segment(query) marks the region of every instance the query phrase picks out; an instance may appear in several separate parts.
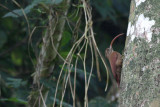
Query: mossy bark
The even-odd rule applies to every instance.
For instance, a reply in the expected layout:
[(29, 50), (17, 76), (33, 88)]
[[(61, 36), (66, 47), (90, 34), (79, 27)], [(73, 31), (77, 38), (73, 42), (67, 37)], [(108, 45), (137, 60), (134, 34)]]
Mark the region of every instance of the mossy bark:
[(159, 9), (160, 0), (132, 0), (131, 3), (130, 13), (129, 20), (129, 24), (126, 42), (125, 46), (125, 50), (122, 69), (121, 80), (120, 88), (121, 90), (119, 100), (119, 107), (160, 107), (160, 7)]
[(54, 9), (50, 11), (55, 12), (50, 15), (49, 16), (49, 26), (43, 38), (43, 43), (39, 57), (37, 61), (36, 71), (34, 75), (34, 84), (36, 84), (39, 80), (41, 77), (45, 77), (49, 76), (49, 75), (52, 71), (54, 67), (54, 59), (56, 58), (58, 49), (62, 36), (64, 25), (65, 25), (66, 17), (70, 3), (70, 0), (64, 0), (62, 3), (56, 6), (52, 6), (55, 8), (59, 8), (59, 11), (54, 11)]
[[(44, 96), (44, 100), (45, 100), (47, 96), (48, 90), (39, 83), (41, 82), (39, 82), (42, 77), (45, 78), (50, 78), (50, 73), (53, 72), (54, 65), (55, 59), (57, 55), (57, 51), (61, 40), (63, 31), (65, 24), (67, 13), (70, 6), (70, 0), (63, 0), (63, 2), (55, 6), (55, 4), (53, 7), (51, 11), (53, 12), (49, 15), (49, 26), (46, 31), (44, 36), (43, 37), (43, 43), (39, 56), (37, 60), (37, 64), (35, 69), (36, 69), (35, 73), (33, 75), (33, 83), (35, 87), (33, 89), (30, 94), (29, 99), (29, 106), (33, 107), (32, 106), (34, 105), (36, 107), (40, 106), (44, 106), (44, 103), (42, 103), (42, 98), (40, 95), (40, 90), (42, 93), (43, 98)], [(53, 9), (58, 8), (55, 12), (55, 10)], [(60, 10), (61, 11), (56, 11), (58, 10)]]

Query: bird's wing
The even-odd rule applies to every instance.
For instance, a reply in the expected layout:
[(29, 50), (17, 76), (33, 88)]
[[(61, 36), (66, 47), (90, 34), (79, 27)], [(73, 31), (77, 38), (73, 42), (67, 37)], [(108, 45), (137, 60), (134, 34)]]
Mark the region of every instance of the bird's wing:
[(116, 79), (116, 63), (118, 56), (116, 52), (114, 51), (113, 51), (110, 56), (109, 60), (112, 71), (113, 74)]

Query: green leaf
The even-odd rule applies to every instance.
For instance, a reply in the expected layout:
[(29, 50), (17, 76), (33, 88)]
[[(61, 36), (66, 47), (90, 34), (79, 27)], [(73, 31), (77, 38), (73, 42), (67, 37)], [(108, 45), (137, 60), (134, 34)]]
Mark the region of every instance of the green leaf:
[(6, 83), (7, 85), (15, 88), (19, 88), (21, 85), (24, 86), (28, 83), (26, 81), (22, 81), (22, 79), (17, 78), (19, 79), (16, 78), (12, 78), (8, 77), (7, 80), (9, 82)]
[(52, 80), (48, 80), (43, 78), (40, 80), (40, 83), (44, 84), (45, 87), (52, 89), (54, 87), (56, 87), (56, 83)]
[(83, 8), (83, 5), (78, 5), (79, 8)]
[[(29, 14), (27, 13), (31, 12), (32, 9), (40, 3), (43, 3), (49, 5), (58, 4), (62, 2), (64, 0), (34, 0), (32, 3), (25, 8), (24, 9), (25, 14)], [(21, 16), (23, 16), (23, 13), (21, 9), (17, 9), (13, 10), (13, 12), (10, 12), (6, 14), (3, 16), (4, 18), (7, 17), (16, 17), (14, 18)], [(19, 14), (17, 15), (13, 13), (15, 13)]]
[(63, 35), (61, 42), (61, 45), (62, 47), (66, 45), (67, 45), (67, 43), (71, 40), (71, 36), (70, 32), (66, 31), (65, 32), (64, 30)]
[(11, 54), (11, 58), (14, 64), (20, 66), (22, 63), (22, 56), (20, 52), (12, 52)]
[[(66, 58), (69, 52), (60, 52), (60, 55), (64, 58)], [(76, 55), (73, 55), (73, 58), (76, 58)]]
[(58, 4), (62, 2), (64, 0), (34, 0), (36, 1), (40, 1), (46, 4), (52, 4), (50, 5), (57, 4)]
[[(20, 16), (23, 16), (23, 13), (21, 9), (15, 9), (15, 10), (13, 10), (13, 12), (10, 12), (6, 14), (3, 17), (5, 18), (5, 17), (15, 17), (15, 18)], [(38, 4), (34, 3), (33, 4), (29, 5), (24, 9), (25, 14), (28, 14), (31, 11), (32, 8)], [(14, 14), (14, 13), (17, 13), (18, 15)], [(13, 13), (13, 12), (15, 12)], [(20, 15), (18, 16), (18, 15)]]
[(7, 38), (6, 34), (2, 31), (0, 31), (0, 47), (1, 49), (6, 42), (7, 40)]
[(9, 101), (22, 104), (27, 104), (27, 101), (20, 99), (12, 97), (10, 98), (6, 99), (8, 98), (0, 99), (0, 101)]

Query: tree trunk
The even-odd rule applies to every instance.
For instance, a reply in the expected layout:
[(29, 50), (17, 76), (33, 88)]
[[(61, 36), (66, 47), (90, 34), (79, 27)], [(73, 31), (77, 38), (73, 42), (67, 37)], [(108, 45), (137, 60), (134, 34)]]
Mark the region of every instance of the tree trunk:
[[(30, 94), (29, 99), (29, 106), (33, 106), (33, 105), (37, 106), (39, 105), (44, 106), (45, 104), (45, 102), (42, 103), (42, 97), (43, 95), (44, 99), (43, 100), (45, 100), (47, 96), (48, 92), (49, 91), (42, 86), (44, 85), (40, 85), (40, 82), (39, 82), (42, 77), (45, 78), (49, 77), (51, 72), (53, 72), (54, 66), (54, 61), (58, 53), (57, 51), (60, 43), (60, 41), (62, 37), (63, 29), (65, 25), (66, 17), (70, 4), (70, 0), (62, 0), (64, 1), (57, 6), (62, 7), (61, 9), (60, 7), (60, 11), (55, 11), (51, 9), (49, 13), (50, 13), (49, 18), (49, 24), (44, 36), (43, 37), (43, 43), (39, 56), (37, 60), (36, 70), (33, 76), (33, 83), (36, 87), (36, 89), (33, 89)], [(42, 92), (42, 96), (40, 94), (40, 92)]]
[(121, 78), (121, 87), (120, 85), (121, 90), (119, 100), (119, 106), (122, 107), (160, 107), (160, 33), (159, 35), (160, 29), (160, 0), (132, 0), (131, 3), (130, 13), (129, 20), (125, 50), (123, 64)]

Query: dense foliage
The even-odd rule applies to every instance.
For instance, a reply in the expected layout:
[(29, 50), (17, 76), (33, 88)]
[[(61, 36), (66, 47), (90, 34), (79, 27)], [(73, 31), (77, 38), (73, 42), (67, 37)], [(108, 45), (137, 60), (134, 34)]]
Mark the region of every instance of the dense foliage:
[[(19, 107), (27, 105), (27, 99), (34, 85), (32, 85), (33, 80), (32, 77), (33, 73), (34, 73), (37, 60), (42, 44), (42, 38), (45, 32), (45, 28), (48, 24), (48, 15), (47, 10), (44, 6), (50, 7), (48, 6), (54, 5), (55, 11), (60, 11), (64, 7), (57, 6), (64, 0), (56, 0), (53, 3), (52, 0), (17, 0), (21, 7), (18, 7), (13, 1), (9, 0), (3, 0), (0, 4), (0, 107)], [(104, 51), (108, 46), (113, 37), (120, 33), (126, 33), (129, 11), (130, 4), (130, 0), (91, 0), (90, 3), (92, 7), (92, 11), (93, 27), (95, 35), (96, 41), (101, 52), (104, 57)], [(71, 6), (68, 12), (67, 19), (63, 33), (63, 36), (58, 50), (61, 56), (65, 58), (67, 55), (73, 43), (75, 42), (76, 38), (72, 36), (73, 30), (80, 14), (84, 15), (82, 10), (82, 6), (78, 0), (71, 0)], [(108, 93), (104, 91), (106, 80), (106, 72), (100, 61), (100, 69), (101, 73), (102, 81), (98, 81), (96, 70), (96, 67), (94, 68), (88, 94), (89, 103), (89, 107), (105, 107), (116, 106), (116, 101), (112, 103), (108, 103), (105, 98)], [(62, 64), (61, 60), (57, 57), (55, 61), (55, 65), (54, 72), (49, 75), (53, 79), (44, 78), (40, 80), (40, 83), (43, 83), (45, 87), (49, 90), (48, 98), (46, 104), (53, 104), (53, 97), (55, 90), (57, 78), (59, 74)], [(77, 88), (76, 92), (78, 101), (82, 106), (84, 99), (84, 76), (83, 65), (80, 63), (78, 63), (77, 72)], [(125, 37), (121, 37), (123, 38), (118, 39), (114, 45), (114, 49), (120, 52), (123, 50)], [(68, 88), (64, 100), (64, 107), (71, 107), (72, 103), (71, 98), (71, 94)], [(79, 35), (80, 37), (83, 32), (84, 26), (84, 20), (82, 16), (80, 24)], [(37, 28), (31, 38), (29, 34), (36, 25)], [(59, 91), (57, 99), (57, 105), (60, 103), (61, 94)], [(91, 57), (88, 57), (86, 63), (89, 66), (90, 64)], [(74, 70), (72, 70), (71, 75), (71, 83), (73, 83), (73, 74)], [(28, 19), (25, 17), (21, 8), (23, 8), (26, 14)], [(61, 79), (61, 85), (60, 90), (63, 85), (63, 81)], [(91, 68), (86, 67), (88, 71)], [(65, 77), (65, 73), (61, 76)], [(30, 25), (28, 26), (27, 19)]]

